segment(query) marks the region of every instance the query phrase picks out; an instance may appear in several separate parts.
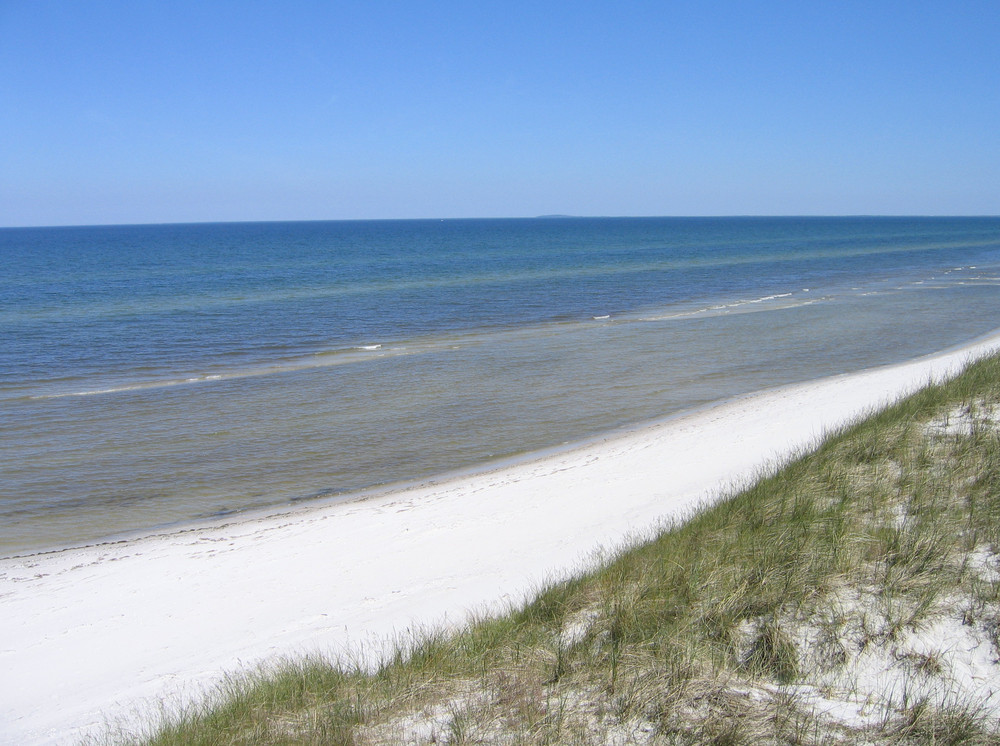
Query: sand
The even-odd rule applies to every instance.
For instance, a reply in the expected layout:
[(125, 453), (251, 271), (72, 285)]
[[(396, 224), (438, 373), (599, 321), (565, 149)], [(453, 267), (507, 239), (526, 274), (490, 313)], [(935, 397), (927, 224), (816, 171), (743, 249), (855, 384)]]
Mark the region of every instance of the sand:
[(302, 506), (285, 511), (88, 547), (0, 560), (0, 744), (71, 743), (122, 718), (132, 723), (154, 720), (164, 700), (173, 707), (236, 671), (282, 656), (313, 652), (376, 656), (392, 638), (429, 625), (462, 623), (470, 613), (518, 602), (545, 581), (566, 575), (666, 520), (679, 517), (811, 445), (830, 431), (929, 382), (958, 372), (972, 358), (1000, 349), (1000, 333), (962, 348), (906, 363), (764, 392), (723, 403), (516, 465), (349, 502)]

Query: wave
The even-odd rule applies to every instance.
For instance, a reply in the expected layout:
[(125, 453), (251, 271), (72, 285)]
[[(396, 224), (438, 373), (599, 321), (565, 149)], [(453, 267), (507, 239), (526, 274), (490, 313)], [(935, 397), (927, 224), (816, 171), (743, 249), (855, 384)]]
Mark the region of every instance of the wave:
[[(885, 284), (885, 280), (873, 280), (874, 285), (816, 292), (811, 288), (729, 300), (705, 305), (675, 305), (658, 310), (624, 314), (605, 313), (518, 326), (484, 328), (365, 343), (309, 352), (300, 352), (258, 363), (230, 368), (219, 365), (214, 370), (189, 372), (163, 371), (162, 376), (150, 370), (123, 381), (97, 375), (90, 378), (90, 385), (81, 380), (41, 382), (34, 387), (22, 384), (0, 395), (5, 400), (40, 400), (121, 394), (170, 387), (217, 384), (238, 379), (260, 377), (327, 367), (363, 363), (405, 355), (420, 355), (503, 341), (518, 337), (528, 339), (542, 335), (647, 322), (669, 322), (717, 316), (789, 310), (825, 302), (848, 295), (859, 297), (909, 290), (914, 292), (966, 285), (1000, 284), (1000, 278), (991, 274), (969, 274), (977, 269), (973, 267), (956, 267), (934, 277), (914, 280), (909, 285)], [(289, 348), (271, 348), (271, 353)]]
[(211, 381), (222, 380), (227, 377), (222, 374), (211, 374), (213, 375), (193, 376), (187, 378), (126, 384), (104, 388), (47, 394), (34, 395), (26, 398), (33, 399), (46, 399), (91, 396), (135, 391)]
[[(378, 343), (360, 344), (300, 354), (258, 364), (223, 370), (157, 377), (155, 373), (141, 380), (132, 380), (119, 383), (102, 383), (70, 389), (71, 384), (48, 384), (51, 389), (27, 396), (23, 389), (7, 398), (40, 400), (122, 394), (179, 386), (221, 384), (228, 381), (298, 372), (329, 367), (364, 363), (382, 359), (435, 353), (486, 344), (601, 328), (653, 321), (660, 322), (734, 313), (777, 310), (813, 304), (824, 298), (801, 298), (789, 302), (796, 294), (787, 292), (696, 308), (673, 308), (657, 314), (632, 314), (612, 317), (611, 313), (557, 320), (529, 325), (479, 329), (415, 337)], [(63, 385), (63, 390), (51, 391), (52, 385)]]
[[(639, 321), (653, 322), (723, 315), (733, 313), (746, 313), (756, 311), (768, 311), (779, 310), (810, 305), (824, 299), (824, 297), (803, 299), (792, 302), (776, 302), (795, 297), (795, 293), (787, 292), (752, 298), (740, 299), (724, 303), (684, 310), (672, 310), (665, 313), (640, 316)], [(799, 292), (810, 292), (808, 287)]]
[[(48, 392), (25, 396), (21, 395), (13, 398), (32, 400), (40, 400), (107, 395), (181, 386), (222, 382), (246, 378), (266, 376), (370, 360), (373, 356), (364, 354), (383, 350), (382, 344), (372, 344), (324, 351), (283, 361), (278, 361), (242, 368), (210, 373), (158, 378), (63, 391)], [(388, 351), (392, 354), (406, 354), (406, 348), (401, 347)]]

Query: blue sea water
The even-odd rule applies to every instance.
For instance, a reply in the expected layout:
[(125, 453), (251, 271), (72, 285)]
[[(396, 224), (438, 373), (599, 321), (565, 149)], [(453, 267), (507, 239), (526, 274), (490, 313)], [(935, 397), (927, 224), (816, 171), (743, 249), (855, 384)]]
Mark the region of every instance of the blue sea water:
[(337, 495), (507, 459), (754, 390), (907, 359), (962, 343), (1000, 327), (1000, 218), (560, 218), (556, 219), (361, 221), (0, 229), (0, 555), (99, 540), (112, 535), (320, 496)]

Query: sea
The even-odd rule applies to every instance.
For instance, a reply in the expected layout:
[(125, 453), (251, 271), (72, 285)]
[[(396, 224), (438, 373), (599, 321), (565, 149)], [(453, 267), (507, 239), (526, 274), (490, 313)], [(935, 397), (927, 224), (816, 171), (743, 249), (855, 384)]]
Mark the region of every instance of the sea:
[(228, 223), (0, 229), (0, 556), (103, 541), (308, 500), (351, 500), (362, 493), (505, 463), (755, 391), (911, 359), (972, 341), (1000, 327), (1000, 218), (596, 218), (547, 218)]

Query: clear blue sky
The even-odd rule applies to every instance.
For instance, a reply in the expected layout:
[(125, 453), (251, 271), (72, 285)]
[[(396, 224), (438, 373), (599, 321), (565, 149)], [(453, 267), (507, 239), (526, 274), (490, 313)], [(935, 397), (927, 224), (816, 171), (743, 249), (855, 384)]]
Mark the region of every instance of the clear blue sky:
[(281, 2), (0, 0), (0, 225), (29, 225), (302, 219), (578, 215), (884, 214), (1000, 214), (1000, 1), (957, 2), (545, 2)]

